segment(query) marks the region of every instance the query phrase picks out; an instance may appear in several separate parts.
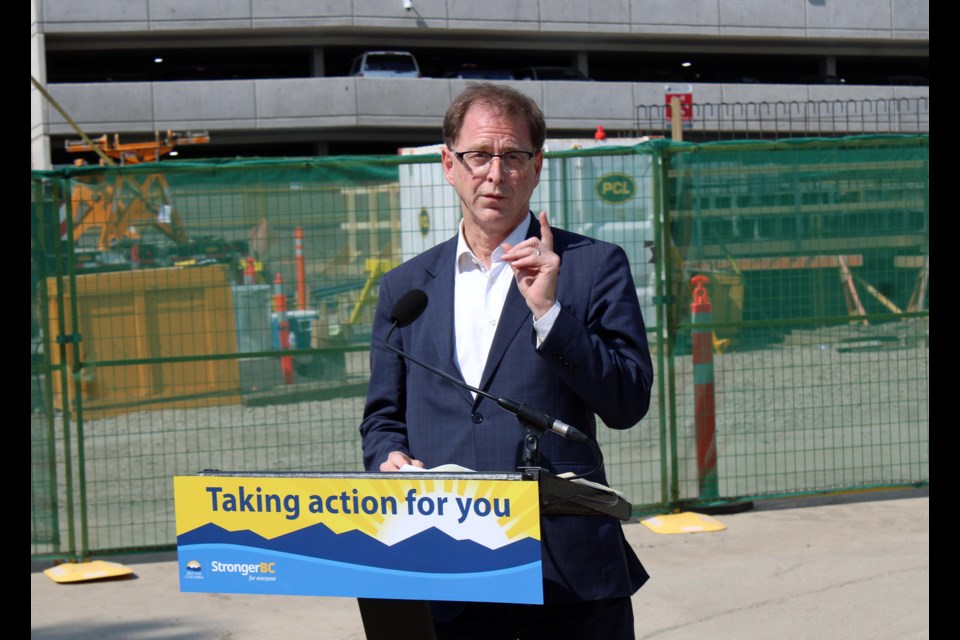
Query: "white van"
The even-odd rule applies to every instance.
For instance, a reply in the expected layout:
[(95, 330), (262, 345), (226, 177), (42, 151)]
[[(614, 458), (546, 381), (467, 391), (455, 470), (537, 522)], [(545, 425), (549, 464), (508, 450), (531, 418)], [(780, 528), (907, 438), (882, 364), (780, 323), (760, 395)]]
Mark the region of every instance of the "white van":
[(369, 51), (353, 59), (350, 66), (349, 76), (364, 77), (402, 77), (421, 78), (421, 73), (416, 59), (410, 52), (400, 51)]

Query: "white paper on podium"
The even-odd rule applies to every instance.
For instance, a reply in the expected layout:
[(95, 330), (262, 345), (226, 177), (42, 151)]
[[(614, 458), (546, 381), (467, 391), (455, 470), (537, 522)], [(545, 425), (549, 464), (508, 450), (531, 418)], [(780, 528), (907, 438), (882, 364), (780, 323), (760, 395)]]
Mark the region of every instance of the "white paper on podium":
[(432, 468), (427, 469), (408, 464), (406, 464), (398, 470), (402, 472), (423, 472), (427, 471), (432, 472), (475, 472), (474, 470), (454, 464), (447, 464)]
[(575, 478), (573, 472), (565, 472), (567, 473), (559, 474), (557, 477), (571, 480), (573, 482), (594, 488), (603, 491), (608, 492), (623, 498), (624, 494), (620, 491), (604, 485), (581, 478)]

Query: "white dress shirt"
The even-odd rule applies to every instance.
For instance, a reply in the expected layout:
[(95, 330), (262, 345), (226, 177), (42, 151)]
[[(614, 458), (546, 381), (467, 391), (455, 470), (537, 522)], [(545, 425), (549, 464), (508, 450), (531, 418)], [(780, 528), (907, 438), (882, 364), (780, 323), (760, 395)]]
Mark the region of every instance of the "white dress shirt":
[[(501, 246), (493, 252), (489, 269), (473, 254), (465, 240), (461, 221), (458, 239), (455, 279), (455, 299), (454, 314), (457, 363), (465, 382), (474, 387), (479, 387), (486, 361), (499, 321), (503, 306), (513, 278), (513, 272), (509, 265), (500, 258), (504, 252)], [(538, 335), (538, 343), (544, 340), (559, 312), (560, 304), (556, 302), (550, 312), (533, 323)], [(530, 217), (524, 217), (520, 223), (512, 230), (504, 242), (513, 246), (523, 241)]]

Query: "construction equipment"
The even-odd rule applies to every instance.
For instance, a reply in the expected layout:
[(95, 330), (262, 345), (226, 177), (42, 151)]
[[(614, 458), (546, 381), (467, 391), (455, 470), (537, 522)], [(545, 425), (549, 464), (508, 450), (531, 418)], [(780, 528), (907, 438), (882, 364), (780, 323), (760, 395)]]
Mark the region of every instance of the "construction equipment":
[[(150, 226), (156, 228), (176, 244), (186, 244), (187, 237), (171, 201), (167, 182), (163, 173), (152, 173), (140, 178), (132, 175), (118, 176), (99, 175), (88, 177), (80, 175), (74, 179), (70, 199), (72, 207), (73, 230), (72, 235), (74, 241), (93, 231), (98, 233), (96, 247), (101, 250), (112, 250), (124, 239), (137, 241), (140, 237), (137, 226)], [(207, 132), (192, 132), (180, 133), (168, 131), (163, 137), (158, 131), (153, 141), (120, 144), (118, 133), (110, 137), (105, 134), (94, 140), (67, 141), (66, 147), (68, 151), (77, 153), (95, 151), (101, 158), (100, 164), (114, 164), (108, 158), (121, 165), (155, 162), (172, 151), (177, 145), (209, 143)], [(60, 211), (60, 237), (66, 239), (68, 231), (65, 202)], [(87, 162), (81, 159), (74, 162), (78, 166), (84, 166)]]
[(162, 139), (160, 132), (156, 133), (153, 141), (120, 144), (119, 134), (114, 134), (112, 140), (105, 134), (89, 143), (83, 140), (67, 141), (65, 145), (67, 152), (89, 152), (98, 149), (111, 159), (118, 160), (120, 165), (148, 162), (155, 162), (171, 152), (176, 146), (192, 144), (204, 144), (209, 142), (209, 136), (207, 132), (191, 132), (181, 133), (168, 130)]

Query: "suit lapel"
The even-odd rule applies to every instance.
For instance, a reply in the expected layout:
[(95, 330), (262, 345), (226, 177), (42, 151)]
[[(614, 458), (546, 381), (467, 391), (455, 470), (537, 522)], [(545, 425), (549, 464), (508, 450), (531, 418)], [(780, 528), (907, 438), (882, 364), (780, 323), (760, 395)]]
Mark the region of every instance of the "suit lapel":
[[(428, 309), (424, 316), (430, 320), (429, 335), (438, 357), (435, 367), (462, 381), (463, 377), (456, 363), (454, 328), (454, 280), (457, 238), (455, 237), (445, 243), (443, 250), (438, 252), (436, 260), (425, 268), (432, 279), (423, 287), (428, 296)], [(468, 404), (472, 404), (474, 399), (469, 391), (456, 385), (457, 390)]]
[[(480, 388), (484, 389), (488, 388), (490, 380), (499, 367), (502, 360), (507, 350), (530, 318), (531, 313), (514, 279), (510, 286), (486, 363), (481, 379)], [(539, 224), (536, 219), (532, 217), (525, 238), (529, 238), (535, 236), (539, 237)]]
[(484, 389), (488, 388), (490, 380), (498, 368), (507, 350), (527, 321), (531, 313), (514, 280), (511, 284), (490, 350), (481, 379), (480, 388)]

